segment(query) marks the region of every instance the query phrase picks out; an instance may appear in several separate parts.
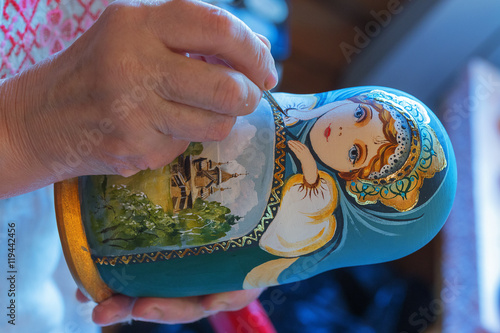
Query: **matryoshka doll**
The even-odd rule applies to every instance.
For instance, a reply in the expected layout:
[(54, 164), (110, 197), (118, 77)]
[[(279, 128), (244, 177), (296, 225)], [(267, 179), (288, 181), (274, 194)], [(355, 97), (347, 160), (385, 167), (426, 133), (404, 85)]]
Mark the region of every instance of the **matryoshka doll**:
[(230, 135), (221, 142), (194, 143), (172, 163), (157, 170), (148, 170), (127, 178), (116, 176), (88, 176), (56, 184), (56, 205), (61, 238), (66, 258), (77, 282), (94, 300), (103, 300), (113, 292), (133, 296), (180, 297), (275, 285), (304, 279), (330, 269), (381, 262), (400, 258), (417, 250), (431, 240), (441, 228), (450, 211), (456, 187), (456, 167), (452, 147), (443, 127), (429, 109), (413, 97), (396, 90), (377, 87), (357, 87), (310, 95), (274, 94), (281, 111), (266, 99), (262, 100), (255, 112), (239, 119)]

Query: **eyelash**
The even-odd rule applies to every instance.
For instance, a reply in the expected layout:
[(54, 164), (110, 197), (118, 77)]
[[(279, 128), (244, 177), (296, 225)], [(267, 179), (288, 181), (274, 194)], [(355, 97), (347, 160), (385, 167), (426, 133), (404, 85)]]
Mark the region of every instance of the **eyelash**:
[[(356, 118), (356, 122), (358, 123), (363, 121), (364, 120), (365, 120), (368, 115), (368, 111), (362, 106), (360, 105), (359, 104), (354, 113), (354, 117)], [(359, 111), (363, 113), (357, 117), (357, 114)]]
[[(354, 144), (350, 149), (348, 153), (348, 158), (350, 162), (354, 165), (359, 159), (361, 154), (361, 149), (358, 144)], [(351, 154), (355, 152), (356, 154), (356, 156), (352, 156)]]

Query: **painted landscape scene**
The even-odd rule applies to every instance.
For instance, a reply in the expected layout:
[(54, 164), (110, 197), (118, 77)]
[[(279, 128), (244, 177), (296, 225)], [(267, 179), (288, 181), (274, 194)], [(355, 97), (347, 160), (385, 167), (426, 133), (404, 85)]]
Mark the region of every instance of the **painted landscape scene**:
[(125, 178), (118, 176), (93, 176), (87, 178), (83, 187), (86, 192), (84, 196), (90, 199), (85, 201), (92, 234), (100, 246), (130, 251), (139, 248), (161, 247), (176, 248), (209, 244), (223, 237), (241, 217), (232, 214), (230, 209), (215, 201), (207, 200), (208, 197), (216, 192), (225, 190), (224, 183), (233, 178), (246, 176), (242, 174), (225, 172), (224, 166), (227, 162), (216, 162), (200, 156), (203, 150), (202, 143), (191, 144), (188, 150), (170, 164), (160, 169), (143, 171), (133, 177)]

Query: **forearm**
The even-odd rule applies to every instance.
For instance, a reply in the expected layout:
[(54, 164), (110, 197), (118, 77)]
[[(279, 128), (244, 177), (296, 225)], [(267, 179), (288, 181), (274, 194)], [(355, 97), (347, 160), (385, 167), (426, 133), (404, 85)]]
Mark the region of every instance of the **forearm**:
[[(47, 72), (51, 69), (48, 61), (32, 67), (15, 76), (0, 82), (0, 171), (2, 176), (0, 190), (0, 198), (6, 198), (34, 190), (50, 184), (57, 180), (57, 175), (50, 164), (54, 162), (52, 149), (56, 146), (55, 138), (52, 136), (51, 129), (41, 117), (36, 115), (43, 115), (43, 112), (39, 112), (41, 108), (47, 108), (48, 95), (47, 82), (50, 76)], [(44, 156), (44, 161), (39, 157)], [(66, 177), (72, 177), (69, 173)]]
[(319, 182), (319, 176), (317, 167), (314, 163), (314, 165), (305, 165), (307, 166), (303, 168), (304, 181), (310, 186), (318, 186)]

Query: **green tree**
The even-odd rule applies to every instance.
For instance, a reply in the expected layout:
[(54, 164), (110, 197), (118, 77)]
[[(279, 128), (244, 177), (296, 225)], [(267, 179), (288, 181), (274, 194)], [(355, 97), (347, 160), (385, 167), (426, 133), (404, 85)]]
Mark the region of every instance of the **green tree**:
[(170, 214), (164, 211), (162, 207), (151, 202), (144, 193), (132, 193), (125, 185), (118, 186), (114, 185), (106, 190), (106, 194), (101, 197), (102, 202), (94, 213), (94, 218), (92, 219), (94, 223), (93, 229), (99, 236), (100, 243), (126, 250), (132, 250), (140, 247), (181, 245), (180, 233), (176, 219)]
[(230, 214), (230, 209), (215, 201), (205, 201), (199, 198), (195, 200), (192, 208), (184, 210), (178, 213), (179, 221), (183, 230), (183, 243), (190, 245), (200, 245), (212, 243), (225, 236), (240, 217)]
[(125, 185), (112, 185), (108, 187), (104, 186), (106, 180), (105, 176), (96, 184), (101, 184), (95, 189), (100, 190), (95, 208), (91, 215), (92, 230), (96, 236), (97, 241), (103, 245), (126, 250), (133, 250), (137, 248), (152, 247), (166, 247), (187, 245), (193, 246), (210, 244), (225, 236), (240, 217), (230, 214), (230, 209), (214, 201), (205, 201), (199, 198), (195, 200), (192, 208), (183, 210), (176, 214), (164, 211), (161, 206), (153, 204), (149, 198), (143, 193), (136, 193), (132, 191)]

